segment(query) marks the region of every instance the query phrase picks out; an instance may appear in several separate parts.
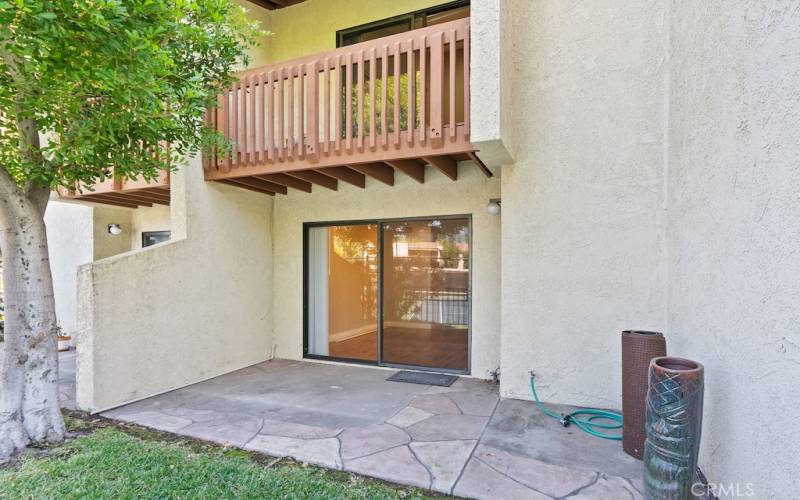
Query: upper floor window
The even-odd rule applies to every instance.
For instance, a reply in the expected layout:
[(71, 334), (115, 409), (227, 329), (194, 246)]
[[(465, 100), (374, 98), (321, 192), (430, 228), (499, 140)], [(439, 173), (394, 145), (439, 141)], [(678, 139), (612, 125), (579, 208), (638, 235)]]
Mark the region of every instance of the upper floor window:
[(337, 47), (345, 46), (368, 41), (424, 27), (469, 17), (469, 0), (458, 0), (448, 3), (389, 18), (342, 30), (337, 31)]

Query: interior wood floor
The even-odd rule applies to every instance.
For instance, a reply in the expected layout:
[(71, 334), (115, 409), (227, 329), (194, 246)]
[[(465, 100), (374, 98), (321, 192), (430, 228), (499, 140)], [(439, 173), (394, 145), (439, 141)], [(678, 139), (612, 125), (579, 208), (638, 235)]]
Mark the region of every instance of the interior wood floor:
[[(441, 326), (431, 329), (392, 327), (384, 328), (383, 362), (389, 363), (415, 365), (427, 367), (466, 370), (468, 363), (468, 335), (466, 329), (460, 329)], [(333, 357), (377, 361), (377, 333), (371, 333), (329, 344), (329, 355)]]

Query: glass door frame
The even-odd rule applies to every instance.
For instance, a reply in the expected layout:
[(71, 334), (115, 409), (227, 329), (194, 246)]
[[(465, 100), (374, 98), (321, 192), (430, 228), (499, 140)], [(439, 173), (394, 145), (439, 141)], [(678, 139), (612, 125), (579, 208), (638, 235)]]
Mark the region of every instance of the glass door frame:
[[(473, 256), (473, 227), (471, 214), (458, 214), (452, 215), (403, 217), (373, 219), (303, 222), (303, 309), (303, 358), (356, 364), (442, 373), (449, 373), (466, 375), (471, 374), (472, 322)], [(383, 362), (383, 325), (384, 303), (383, 299), (384, 279), (384, 224), (388, 223), (438, 220), (449, 220), (466, 219), (468, 229), (468, 242), (470, 250), (468, 257), (469, 274), (467, 299), (468, 305), (467, 334), (467, 367), (462, 370)], [(377, 263), (378, 267), (376, 316), (377, 322), (377, 346), (376, 361), (309, 354), (309, 232), (310, 228), (355, 225), (368, 225), (377, 224), (378, 248)]]

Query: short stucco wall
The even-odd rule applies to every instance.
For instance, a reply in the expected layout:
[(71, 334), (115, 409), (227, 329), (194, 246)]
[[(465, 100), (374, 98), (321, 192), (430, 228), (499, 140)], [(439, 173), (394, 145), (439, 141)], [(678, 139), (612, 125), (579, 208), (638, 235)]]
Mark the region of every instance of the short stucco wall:
[(76, 276), (78, 266), (93, 261), (93, 210), (91, 206), (50, 200), (45, 215), (50, 262), (58, 323), (63, 334), (75, 337), (77, 332), (77, 309)]
[(339, 191), (329, 191), (319, 187), (311, 194), (290, 191), (290, 195), (276, 198), (274, 212), (274, 322), (276, 357), (300, 360), (303, 355), (303, 222), (314, 222), (466, 214), (472, 214), (472, 269), (473, 273), (471, 374), (486, 379), (499, 365), (500, 291), (500, 217), (487, 215), (486, 208), (489, 199), (499, 197), (500, 181), (498, 177), (487, 179), (473, 164), (463, 163), (459, 170), (459, 180), (455, 183), (428, 166), (425, 183), (420, 184), (397, 171), (395, 186), (390, 187), (368, 178), (366, 190), (339, 182)]
[(271, 289), (272, 257), (270, 233), (271, 199), (265, 196), (204, 181), (199, 160), (192, 160), (182, 172), (172, 177), (172, 222), (173, 240), (164, 244), (119, 255), (81, 267), (79, 271), (79, 325), (81, 329), (77, 368), (77, 400), (79, 408), (96, 411), (186, 385), (268, 359), (271, 342)]

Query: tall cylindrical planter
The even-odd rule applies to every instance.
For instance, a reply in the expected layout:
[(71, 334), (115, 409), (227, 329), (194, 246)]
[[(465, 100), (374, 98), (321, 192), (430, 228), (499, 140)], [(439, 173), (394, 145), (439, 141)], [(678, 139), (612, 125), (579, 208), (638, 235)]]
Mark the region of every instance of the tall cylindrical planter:
[(650, 362), (653, 358), (666, 356), (666, 343), (663, 333), (651, 331), (628, 330), (621, 333), (622, 371), (622, 393), (623, 437), (622, 442), (624, 451), (630, 455), (641, 460), (644, 452), (645, 432), (645, 414), (648, 383), (648, 374)]
[(659, 357), (650, 361), (646, 416), (646, 436), (644, 456), (645, 473), (644, 482), (646, 498), (654, 500), (683, 500), (692, 498), (691, 487), (694, 480), (701, 434), (704, 379), (704, 367), (699, 363), (686, 359), (671, 357)]

